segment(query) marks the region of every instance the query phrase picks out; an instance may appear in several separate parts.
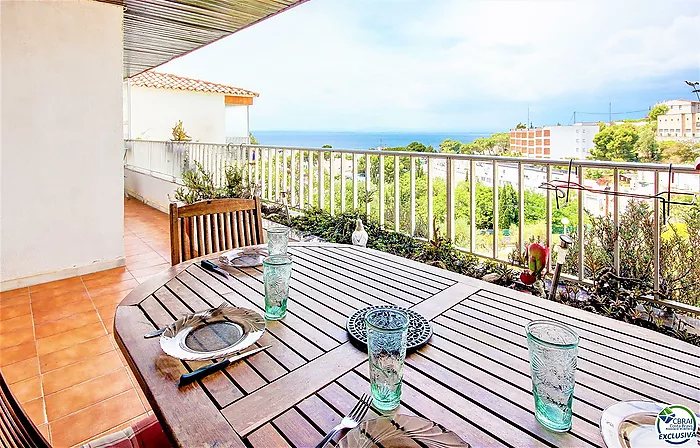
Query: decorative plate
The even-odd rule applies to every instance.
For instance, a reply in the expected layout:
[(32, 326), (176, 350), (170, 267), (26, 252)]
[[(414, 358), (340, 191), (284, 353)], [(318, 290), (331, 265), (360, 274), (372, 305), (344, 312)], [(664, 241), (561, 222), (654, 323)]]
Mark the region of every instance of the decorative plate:
[(610, 406), (604, 410), (601, 418), (600, 427), (601, 434), (605, 443), (608, 448), (628, 448), (673, 446), (659, 440), (656, 425), (657, 415), (668, 405), (647, 401), (624, 401)]
[(265, 329), (265, 318), (259, 313), (249, 309), (231, 306), (224, 303), (218, 307), (184, 316), (169, 326), (160, 337), (160, 344), (164, 352), (169, 355), (184, 360), (207, 360), (223, 358), (249, 347), (261, 337)]
[(353, 429), (339, 442), (338, 447), (343, 448), (370, 448), (374, 447), (393, 448), (403, 447), (456, 448), (470, 448), (469, 444), (462, 440), (458, 435), (439, 424), (426, 419), (413, 416), (399, 414), (392, 416), (382, 417), (361, 422), (359, 426)]
[(224, 265), (236, 267), (252, 267), (261, 266), (263, 259), (267, 257), (268, 253), (265, 245), (257, 245), (225, 252), (224, 254), (220, 255), (219, 260)]
[(407, 332), (407, 350), (413, 350), (418, 348), (426, 343), (432, 335), (432, 328), (429, 322), (421, 315), (414, 311), (401, 307), (390, 305), (383, 305), (379, 306), (372, 306), (361, 309), (352, 314), (348, 319), (346, 323), (346, 329), (353, 342), (361, 346), (366, 346), (367, 341), (365, 317), (368, 312), (377, 309), (397, 309), (406, 313), (409, 318), (409, 326)]

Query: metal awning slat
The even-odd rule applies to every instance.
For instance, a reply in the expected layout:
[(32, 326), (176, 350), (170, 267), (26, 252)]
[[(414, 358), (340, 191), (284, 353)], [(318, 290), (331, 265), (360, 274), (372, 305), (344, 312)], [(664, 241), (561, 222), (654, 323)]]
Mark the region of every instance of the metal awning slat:
[(159, 65), (215, 41), (308, 0), (224, 0), (218, 1), (200, 0), (98, 0), (107, 3), (124, 6), (124, 75), (129, 77)]

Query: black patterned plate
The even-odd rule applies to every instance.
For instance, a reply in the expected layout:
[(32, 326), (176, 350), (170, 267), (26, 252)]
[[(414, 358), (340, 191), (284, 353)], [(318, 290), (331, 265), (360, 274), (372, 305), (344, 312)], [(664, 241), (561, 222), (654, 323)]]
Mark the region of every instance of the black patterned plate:
[(365, 318), (368, 312), (377, 309), (397, 309), (406, 313), (409, 318), (409, 326), (407, 332), (407, 350), (414, 350), (425, 344), (432, 337), (432, 328), (429, 322), (423, 316), (412, 310), (392, 305), (383, 305), (381, 306), (372, 306), (361, 309), (352, 314), (348, 319), (346, 325), (346, 330), (355, 344), (366, 347), (367, 342)]
[(392, 417), (382, 417), (361, 422), (359, 426), (351, 430), (337, 445), (341, 448), (371, 448), (375, 447), (390, 448), (470, 448), (469, 444), (462, 440), (457, 434), (430, 420), (413, 416), (399, 414)]

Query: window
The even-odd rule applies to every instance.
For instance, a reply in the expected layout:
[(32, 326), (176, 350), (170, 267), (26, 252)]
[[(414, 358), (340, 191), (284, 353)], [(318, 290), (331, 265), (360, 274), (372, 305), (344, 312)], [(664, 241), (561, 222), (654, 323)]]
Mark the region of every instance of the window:
[(582, 133), (585, 133), (587, 131), (584, 129), (582, 129)]

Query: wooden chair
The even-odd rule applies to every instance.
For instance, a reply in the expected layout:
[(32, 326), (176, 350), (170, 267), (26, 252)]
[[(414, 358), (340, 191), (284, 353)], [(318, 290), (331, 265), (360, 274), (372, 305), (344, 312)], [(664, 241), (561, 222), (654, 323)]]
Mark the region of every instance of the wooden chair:
[(171, 261), (172, 265), (194, 258), (212, 253), (250, 245), (255, 245), (264, 243), (260, 200), (257, 196), (252, 199), (220, 199), (200, 201), (189, 205), (179, 206), (175, 203), (170, 203), (170, 223)]
[(52, 448), (40, 432), (28, 417), (12, 393), (2, 374), (0, 372), (0, 446), (11, 448)]

